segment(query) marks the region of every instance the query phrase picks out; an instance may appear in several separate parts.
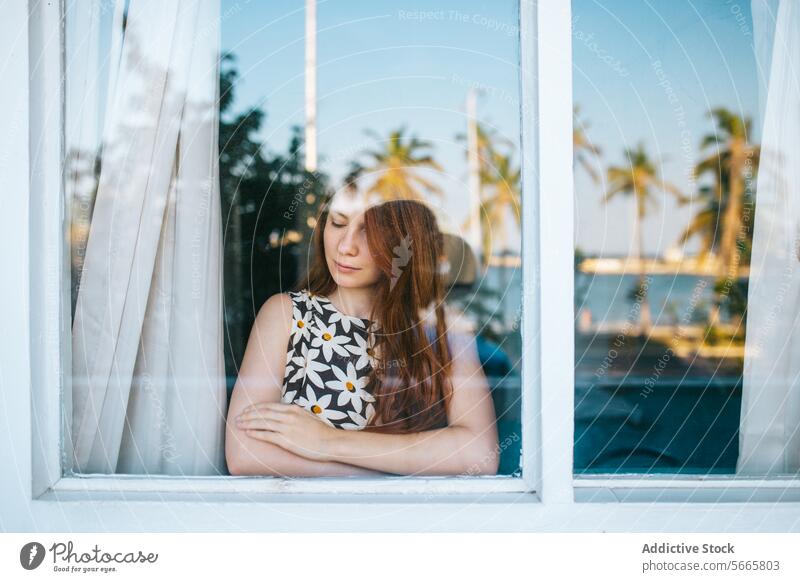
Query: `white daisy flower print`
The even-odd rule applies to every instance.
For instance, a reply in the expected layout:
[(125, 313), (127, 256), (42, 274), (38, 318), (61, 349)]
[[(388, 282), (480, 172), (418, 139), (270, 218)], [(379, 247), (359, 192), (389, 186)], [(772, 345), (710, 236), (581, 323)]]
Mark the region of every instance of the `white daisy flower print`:
[(288, 342), (281, 401), (300, 405), (310, 410), (323, 421), (336, 428), (360, 429), (367, 425), (374, 408), (375, 397), (369, 389), (369, 380), (372, 372), (371, 343), (374, 338), (366, 330), (369, 320), (353, 318), (340, 313), (326, 297), (309, 295), (307, 291), (289, 292), (293, 305), (293, 330)]
[(355, 363), (356, 370), (360, 370), (369, 364), (373, 368), (377, 367), (377, 360), (374, 353), (374, 347), (370, 344), (374, 343), (357, 334), (353, 334), (354, 343), (345, 346), (349, 352), (358, 357)]
[(348, 415), (353, 422), (349, 423), (342, 423), (340, 426), (345, 429), (350, 430), (360, 430), (366, 427), (369, 422), (375, 414), (375, 410), (373, 404), (368, 404), (366, 410), (366, 417), (352, 411), (348, 411)]
[(309, 290), (304, 290), (296, 293), (299, 302), (303, 302), (302, 303), (306, 310), (313, 310), (314, 306), (311, 301), (312, 294)]
[(304, 313), (295, 305), (293, 308), (293, 318), (292, 341), (292, 345), (296, 345), (298, 341), (303, 340), (308, 341), (310, 338), (310, 328), (309, 321), (306, 314)]
[(340, 392), (336, 404), (340, 407), (350, 403), (358, 414), (362, 411), (362, 401), (374, 402), (374, 396), (364, 389), (369, 379), (365, 376), (359, 377), (352, 363), (348, 362), (346, 372), (336, 366), (331, 367), (338, 380), (327, 382), (327, 386)]
[(301, 368), (297, 368), (291, 364), (288, 364), (285, 369), (285, 376), (284, 389), (287, 388), (288, 384), (292, 383), (303, 377), (305, 371)]
[(332, 394), (327, 394), (318, 399), (312, 387), (308, 386), (306, 390), (306, 396), (298, 398), (297, 403), (316, 415), (321, 420), (332, 426), (332, 420), (340, 420), (348, 417), (344, 412), (333, 409), (329, 407), (332, 399)]
[(330, 365), (324, 362), (318, 360), (318, 356), (320, 352), (318, 349), (310, 349), (304, 363), (304, 368), (307, 379), (320, 388), (324, 387), (325, 383), (320, 374), (330, 370)]
[[(289, 379), (286, 382), (290, 384), (302, 379), (306, 374), (308, 355), (308, 345), (305, 343), (301, 343), (301, 351), (298, 356), (294, 350), (289, 353), (293, 356), (290, 363), (291, 368), (287, 369), (285, 376)], [(293, 375), (289, 376), (294, 371)]]
[(311, 343), (311, 347), (321, 349), (326, 361), (330, 362), (332, 355), (334, 352), (342, 356), (348, 357), (348, 351), (344, 346), (350, 342), (350, 338), (346, 335), (337, 334), (334, 325), (324, 325), (320, 323), (315, 331), (315, 336)]
[(323, 316), (327, 316), (329, 312), (336, 312), (335, 308), (330, 301), (326, 298), (306, 290), (306, 298), (305, 302), (308, 310), (312, 310)]
[(337, 310), (332, 312), (328, 320), (330, 324), (340, 323), (342, 330), (346, 333), (350, 333), (351, 325), (352, 324), (361, 328), (365, 328), (365, 324), (363, 320), (359, 318), (343, 314)]

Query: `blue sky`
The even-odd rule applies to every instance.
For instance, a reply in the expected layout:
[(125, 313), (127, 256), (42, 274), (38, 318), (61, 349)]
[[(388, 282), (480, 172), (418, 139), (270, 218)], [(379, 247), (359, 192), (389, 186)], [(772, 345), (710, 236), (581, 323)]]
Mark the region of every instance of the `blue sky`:
[[(464, 144), (454, 138), (466, 132), (465, 99), (470, 85), (486, 88), (478, 104), (478, 115), (519, 149), (518, 50), (516, 2), (468, 0), (412, 4), (383, 1), (367, 3), (323, 0), (318, 3), (318, 115), (320, 166), (338, 183), (356, 152), (376, 145), (363, 131), (370, 128), (382, 136), (405, 124), (410, 132), (434, 144), (436, 158), (445, 170), (433, 177), (447, 193), (441, 205), (444, 214), (452, 219), (451, 228), (458, 228), (466, 213), (467, 171)], [(303, 2), (232, 2), (222, 2), (222, 47), (237, 54), (242, 80), (237, 89), (237, 108), (261, 103), (268, 116), (263, 137), (272, 150), (282, 151), (288, 142), (290, 125), (303, 123), (303, 98), (304, 21)]]
[[(702, 154), (698, 149), (701, 138), (714, 129), (705, 113), (712, 107), (723, 106), (739, 114), (754, 117), (754, 141), (757, 137), (758, 90), (749, 2), (732, 2), (725, 0), (673, 0), (669, 1), (580, 0), (573, 3), (573, 77), (575, 102), (579, 104), (588, 137), (603, 150), (600, 167), (624, 164), (623, 149), (643, 141), (652, 158), (659, 162), (660, 174), (687, 193), (693, 192), (690, 169)], [(603, 208), (599, 201), (603, 192), (580, 171), (576, 169), (577, 223), (576, 229), (577, 243), (589, 251), (608, 255), (626, 252), (631, 240), (632, 199), (620, 199)], [(661, 253), (673, 244), (697, 207), (678, 208), (669, 195), (659, 194), (659, 209), (645, 219), (644, 242), (646, 253)]]
[[(375, 143), (363, 131), (369, 128), (383, 135), (404, 124), (412, 133), (435, 144), (435, 155), (446, 170), (434, 177), (447, 193), (441, 206), (457, 229), (465, 212), (467, 169), (463, 145), (454, 138), (466, 129), (464, 102), (471, 84), (485, 88), (478, 105), (478, 117), (519, 148), (517, 3), (509, 0), (481, 1), (471, 0), (406, 3), (321, 0), (318, 4), (318, 119), (321, 168), (338, 181), (356, 152)], [(704, 114), (711, 107), (722, 106), (754, 117), (758, 100), (749, 2), (721, 0), (673, 0), (669, 2), (617, 0), (577, 0), (573, 2), (573, 75), (575, 103), (579, 104), (588, 135), (603, 151), (599, 169), (624, 162), (623, 149), (642, 141), (660, 166), (663, 176), (687, 192), (692, 189), (688, 169), (698, 157), (699, 139), (714, 128)], [(273, 152), (285, 150), (291, 125), (303, 123), (304, 2), (300, 0), (262, 2), (222, 1), (222, 46), (236, 54), (242, 79), (237, 88), (237, 110), (260, 104), (268, 115), (262, 137)], [(579, 168), (576, 172), (576, 243), (589, 252), (607, 255), (626, 254), (631, 242), (631, 200), (621, 200), (601, 206), (602, 186), (594, 185)], [(670, 198), (660, 196), (659, 207), (645, 222), (645, 251), (659, 254), (672, 245), (696, 208), (678, 209)]]

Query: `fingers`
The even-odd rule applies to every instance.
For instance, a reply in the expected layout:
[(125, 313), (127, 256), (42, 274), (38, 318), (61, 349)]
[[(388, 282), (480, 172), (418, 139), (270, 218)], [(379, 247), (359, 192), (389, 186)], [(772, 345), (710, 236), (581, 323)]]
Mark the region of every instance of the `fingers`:
[(234, 419), (238, 423), (244, 421), (259, 419), (281, 420), (286, 418), (287, 411), (271, 408), (265, 406), (254, 410), (244, 411)]
[(288, 404), (280, 402), (258, 402), (260, 403), (255, 403), (248, 406), (243, 409), (242, 413), (247, 413), (261, 410), (284, 411), (289, 409), (290, 406), (296, 406), (292, 404)]
[(291, 452), (296, 452), (293, 447), (291, 447), (289, 442), (280, 434), (276, 432), (261, 430), (255, 430), (252, 429), (245, 431), (246, 436), (261, 441), (276, 445)]
[(275, 418), (252, 418), (248, 419), (237, 420), (236, 426), (242, 430), (260, 430), (276, 432), (280, 431), (281, 424), (280, 420)]

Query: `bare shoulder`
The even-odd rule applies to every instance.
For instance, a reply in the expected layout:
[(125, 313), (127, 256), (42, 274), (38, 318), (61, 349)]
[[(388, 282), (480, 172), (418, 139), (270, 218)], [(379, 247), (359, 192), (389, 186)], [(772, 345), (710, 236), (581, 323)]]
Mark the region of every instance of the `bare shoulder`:
[(445, 303), (443, 306), (445, 317), (446, 327), (449, 333), (467, 338), (474, 337), (475, 331), (475, 322), (461, 309), (453, 305)]
[(258, 333), (267, 335), (278, 334), (289, 335), (291, 328), (293, 313), (293, 301), (290, 293), (278, 293), (268, 298), (260, 308), (254, 323), (254, 328)]
[(278, 400), (285, 370), (286, 347), (290, 337), (292, 316), (292, 300), (288, 294), (275, 294), (265, 301), (259, 310), (251, 330), (241, 365), (233, 397), (238, 403), (244, 398), (249, 401)]
[(477, 343), (477, 338), (470, 330), (448, 330), (448, 343), (453, 361), (462, 369), (467, 368), (471, 370), (480, 366), (479, 361)]
[(476, 335), (471, 326), (464, 322), (460, 322), (457, 317), (449, 320), (447, 332), (447, 340), (452, 360), (452, 371), (454, 379), (459, 379), (457, 383), (485, 384), (485, 379), (480, 361)]

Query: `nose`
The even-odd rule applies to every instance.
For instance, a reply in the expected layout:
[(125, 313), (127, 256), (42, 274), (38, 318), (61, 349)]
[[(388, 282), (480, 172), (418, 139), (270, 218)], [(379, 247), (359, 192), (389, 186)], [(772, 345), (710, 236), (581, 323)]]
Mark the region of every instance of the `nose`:
[(358, 248), (356, 238), (357, 230), (352, 227), (352, 225), (348, 225), (339, 242), (338, 251), (341, 255), (356, 255), (358, 252)]

